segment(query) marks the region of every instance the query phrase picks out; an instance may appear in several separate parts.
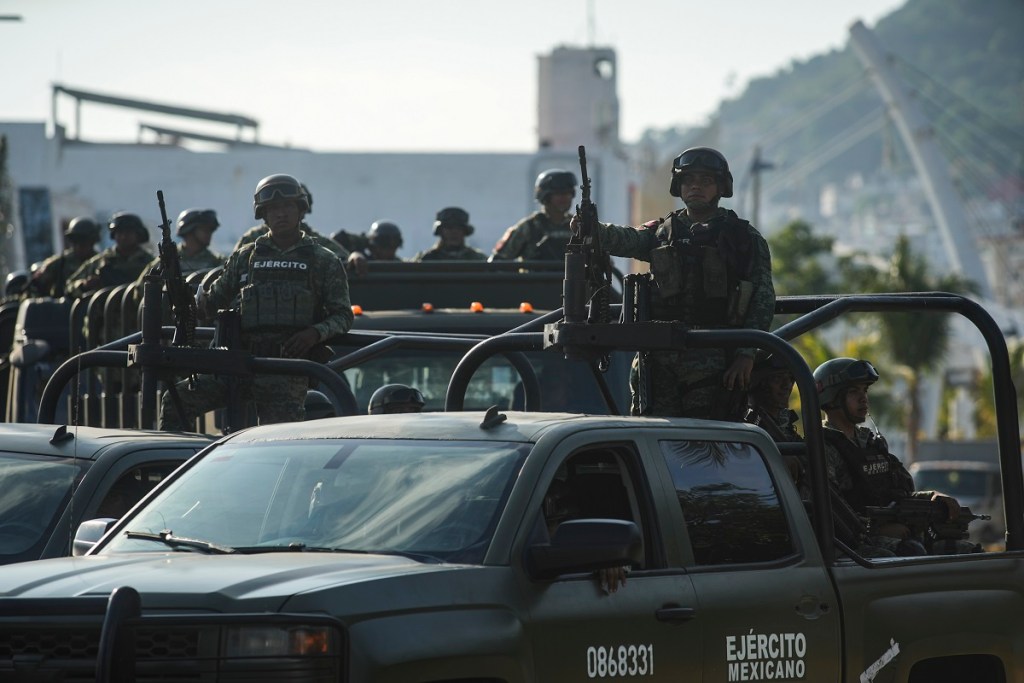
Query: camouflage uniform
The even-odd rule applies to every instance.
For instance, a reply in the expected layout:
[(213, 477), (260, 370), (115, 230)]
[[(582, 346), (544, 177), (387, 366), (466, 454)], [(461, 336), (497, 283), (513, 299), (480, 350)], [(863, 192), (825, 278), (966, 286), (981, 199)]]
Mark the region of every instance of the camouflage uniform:
[[(730, 210), (719, 208), (715, 216), (706, 223), (694, 225), (682, 209), (665, 218), (652, 221), (638, 228), (600, 224), (600, 244), (611, 254), (650, 262), (654, 280), (651, 290), (652, 319), (677, 321), (698, 328), (751, 328), (767, 331), (774, 315), (775, 299), (768, 245), (758, 231)], [(644, 414), (695, 417), (727, 417), (722, 406), (735, 398), (721, 387), (721, 375), (734, 357), (733, 351), (722, 349), (687, 349), (678, 351), (650, 352), (645, 369), (650, 379), (650, 408)], [(640, 372), (638, 355), (631, 378), (634, 414), (640, 414)], [(755, 349), (741, 348), (734, 353), (754, 357)], [(680, 266), (673, 276), (665, 264)], [(734, 419), (742, 419), (742, 410)]]
[[(34, 294), (40, 296), (61, 297), (65, 294), (70, 275), (74, 273), (83, 265), (84, 261), (76, 256), (74, 248), (67, 248), (62, 253), (53, 255), (42, 261), (39, 266), (35, 268), (29, 290)], [(93, 251), (93, 257), (97, 253)]]
[[(346, 276), (342, 262), (309, 236), (304, 235), (296, 244), (281, 251), (268, 234), (232, 253), (220, 277), (210, 285), (206, 302), (207, 312), (227, 307), (238, 296), (241, 302), (242, 340), (255, 355), (278, 358), (282, 343), (297, 332), (312, 326), (318, 333), (320, 342), (349, 330), (353, 321)], [(261, 424), (303, 420), (308, 379), (304, 376), (260, 375), (242, 383), (243, 395), (250, 394), (255, 403)], [(203, 376), (194, 390), (189, 390), (187, 380), (176, 384), (188, 421), (225, 403), (227, 386), (217, 377)], [(172, 397), (165, 391), (161, 401), (160, 429), (179, 430), (183, 428)]]
[(446, 248), (439, 242), (430, 249), (418, 253), (410, 260), (416, 262), (439, 260), (486, 261), (487, 255), (481, 251), (467, 245), (454, 249)]
[(98, 288), (130, 283), (136, 280), (154, 257), (150, 252), (141, 247), (128, 256), (122, 256), (117, 252), (116, 247), (112, 246), (86, 261), (68, 278), (67, 293), (74, 297), (80, 297), (92, 291), (86, 284), (86, 280), (97, 274), (100, 278)]
[(339, 244), (349, 252), (353, 252), (358, 251), (364, 253), (369, 249), (370, 244), (368, 235), (364, 233), (350, 233), (344, 230), (339, 230), (332, 236), (332, 240)]
[(508, 228), (497, 244), (491, 257), (492, 260), (512, 260), (518, 258), (525, 260), (560, 260), (564, 258), (567, 244), (572, 234), (569, 227), (571, 215), (567, 215), (562, 223), (555, 225), (543, 211), (537, 211)]
[[(300, 225), (301, 230), (319, 244), (338, 256), (343, 261), (348, 259), (350, 250), (333, 239), (325, 236), (317, 232), (303, 221)], [(252, 227), (245, 232), (240, 238), (234, 248), (236, 252), (246, 245), (254, 242), (257, 238), (270, 232), (266, 222)]]
[[(825, 438), (825, 452), (829, 480), (839, 491), (842, 496), (859, 514), (863, 514), (865, 506), (885, 506), (904, 498), (931, 499), (935, 491), (915, 491), (913, 478), (897, 457), (889, 452), (886, 440), (879, 434), (863, 426), (855, 426), (855, 438), (852, 440), (826, 420), (823, 424), (823, 434)], [(897, 555), (925, 554), (925, 549), (918, 540), (905, 541), (887, 536), (871, 535), (866, 539), (868, 544), (886, 549)], [(960, 552), (971, 552), (971, 544), (965, 544)]]

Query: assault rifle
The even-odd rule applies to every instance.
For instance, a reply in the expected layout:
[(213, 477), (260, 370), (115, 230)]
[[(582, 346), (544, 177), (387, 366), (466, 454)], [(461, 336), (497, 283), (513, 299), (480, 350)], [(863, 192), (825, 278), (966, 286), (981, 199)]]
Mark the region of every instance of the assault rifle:
[(905, 525), (915, 534), (919, 534), (933, 540), (960, 540), (969, 538), (968, 526), (970, 522), (978, 519), (987, 520), (992, 518), (988, 515), (974, 515), (968, 507), (960, 507), (960, 513), (955, 520), (949, 519), (949, 510), (944, 502), (921, 499), (906, 498), (885, 507), (867, 506), (864, 511), (869, 520), (869, 534), (870, 528), (890, 523), (897, 523)]
[(182, 274), (179, 256), (177, 248), (170, 235), (170, 224), (166, 211), (163, 193), (158, 189), (157, 196), (162, 221), (161, 226), (162, 238), (158, 246), (161, 276), (166, 284), (166, 289), (175, 321), (175, 333), (172, 343), (176, 346), (193, 346), (197, 321), (197, 314), (195, 298)]

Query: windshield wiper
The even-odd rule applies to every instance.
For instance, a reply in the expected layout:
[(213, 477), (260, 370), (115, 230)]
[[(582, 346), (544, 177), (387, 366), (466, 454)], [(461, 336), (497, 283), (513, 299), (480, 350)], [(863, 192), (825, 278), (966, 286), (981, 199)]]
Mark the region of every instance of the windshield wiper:
[(208, 541), (174, 536), (172, 530), (163, 530), (157, 534), (145, 532), (125, 531), (126, 538), (159, 541), (172, 548), (181, 547), (195, 548), (211, 554), (232, 554), (238, 552), (235, 548), (219, 545)]

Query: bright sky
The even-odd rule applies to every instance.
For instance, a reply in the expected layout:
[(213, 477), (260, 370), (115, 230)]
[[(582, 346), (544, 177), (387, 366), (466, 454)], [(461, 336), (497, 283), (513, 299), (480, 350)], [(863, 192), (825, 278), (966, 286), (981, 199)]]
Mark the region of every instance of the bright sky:
[[(1, 121), (48, 121), (51, 116), (51, 84), (176, 105), (246, 115), (260, 120), (260, 141), (328, 151), (526, 151), (535, 149), (537, 57), (559, 46), (609, 45), (617, 51), (622, 140), (635, 141), (646, 128), (703, 124), (723, 99), (738, 95), (751, 78), (771, 75), (793, 63), (846, 45), (848, 26), (859, 18), (871, 27), (905, 0), (701, 0), (291, 0), (0, 0), (0, 15), (21, 15), (21, 22), (0, 21)], [(138, 121), (159, 122), (155, 115), (86, 103), (81, 108), (83, 135), (90, 139), (136, 140)], [(234, 129), (177, 118), (175, 127), (234, 136)], [(69, 97), (59, 98), (58, 119), (74, 131), (74, 108)]]

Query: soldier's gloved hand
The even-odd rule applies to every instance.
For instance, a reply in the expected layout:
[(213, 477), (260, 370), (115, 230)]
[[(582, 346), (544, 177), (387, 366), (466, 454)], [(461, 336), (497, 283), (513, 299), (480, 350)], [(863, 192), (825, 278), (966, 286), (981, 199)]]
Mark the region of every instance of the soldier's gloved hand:
[(959, 502), (954, 498), (937, 492), (932, 495), (931, 501), (940, 501), (947, 506), (949, 513), (948, 520), (954, 520), (958, 518), (960, 513), (960, 507)]
[(368, 271), (368, 261), (365, 256), (365, 255), (357, 251), (355, 251), (350, 254), (346, 264), (346, 269), (349, 273), (353, 273), (358, 276), (364, 276)]
[(749, 388), (750, 379), (754, 363), (753, 357), (741, 354), (736, 355), (732, 363), (723, 375), (723, 384), (724, 388), (731, 390), (735, 389), (744, 390)]
[(312, 327), (308, 327), (293, 335), (282, 344), (282, 355), (287, 358), (304, 358), (311, 347), (320, 341), (320, 336), (318, 331)]
[(571, 218), (569, 226), (574, 235), (578, 235), (580, 230), (579, 219), (578, 215), (573, 214)]

